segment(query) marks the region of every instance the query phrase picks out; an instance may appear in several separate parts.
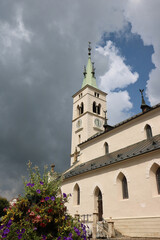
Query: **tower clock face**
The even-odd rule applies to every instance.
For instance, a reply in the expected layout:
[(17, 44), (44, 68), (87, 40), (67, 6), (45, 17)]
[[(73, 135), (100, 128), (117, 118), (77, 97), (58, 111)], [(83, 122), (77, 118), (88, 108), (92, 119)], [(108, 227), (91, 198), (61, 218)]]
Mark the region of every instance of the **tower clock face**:
[(83, 120), (79, 119), (76, 124), (76, 127), (79, 128), (82, 126), (82, 121)]
[(94, 121), (94, 122), (97, 128), (98, 126), (100, 128), (102, 125), (102, 121), (100, 119), (96, 118)]

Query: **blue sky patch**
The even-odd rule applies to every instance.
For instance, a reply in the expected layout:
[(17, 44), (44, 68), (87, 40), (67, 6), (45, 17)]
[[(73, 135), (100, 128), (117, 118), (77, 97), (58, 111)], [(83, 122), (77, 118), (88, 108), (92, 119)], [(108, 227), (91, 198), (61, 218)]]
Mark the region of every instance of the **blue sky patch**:
[[(151, 58), (153, 53), (154, 53), (154, 50), (152, 45), (148, 46), (145, 46), (139, 34), (133, 34), (131, 31), (131, 24), (127, 24), (129, 25), (124, 29), (124, 31), (108, 33), (104, 33), (99, 43), (103, 48), (106, 44), (106, 40), (107, 42), (109, 40), (113, 42), (116, 47), (119, 51), (120, 55), (124, 57), (125, 59), (125, 64), (130, 66), (132, 70), (132, 72), (136, 72), (139, 74), (139, 78), (137, 82), (133, 84), (131, 84), (125, 88), (128, 91), (131, 98), (131, 102), (133, 103), (133, 108), (132, 110), (133, 114), (140, 112), (141, 97), (140, 96), (139, 89), (145, 89), (147, 80), (149, 79), (149, 74), (155, 67), (153, 63)], [(146, 103), (149, 104), (148, 100), (145, 96)], [(137, 98), (134, 97), (138, 95), (139, 97)]]

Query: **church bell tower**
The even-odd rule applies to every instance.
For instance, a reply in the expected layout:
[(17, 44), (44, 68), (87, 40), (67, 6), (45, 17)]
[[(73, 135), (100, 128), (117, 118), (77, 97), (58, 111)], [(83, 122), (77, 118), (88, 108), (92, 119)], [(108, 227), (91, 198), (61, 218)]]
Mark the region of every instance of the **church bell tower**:
[[(104, 130), (103, 125), (104, 125), (105, 115), (104, 111), (106, 111), (106, 93), (98, 89), (95, 76), (95, 71), (94, 64), (91, 60), (91, 46), (89, 41), (88, 52), (88, 61), (87, 66), (88, 67), (84, 66), (84, 77), (81, 89), (73, 95), (73, 107), (72, 128), (72, 132), (71, 155), (71, 166), (78, 160), (77, 156), (80, 154), (78, 145), (94, 135)], [(83, 155), (82, 158), (83, 161)]]

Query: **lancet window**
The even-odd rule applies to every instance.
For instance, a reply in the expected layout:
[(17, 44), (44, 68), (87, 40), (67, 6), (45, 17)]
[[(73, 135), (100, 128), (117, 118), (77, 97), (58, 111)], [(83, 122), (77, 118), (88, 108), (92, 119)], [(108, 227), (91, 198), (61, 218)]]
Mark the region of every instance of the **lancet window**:
[(152, 131), (151, 126), (147, 124), (145, 127), (147, 138), (148, 139), (150, 139), (152, 136)]
[(109, 152), (109, 147), (107, 142), (106, 141), (104, 145), (105, 149), (105, 154), (108, 154)]
[(156, 172), (156, 178), (157, 186), (158, 194), (160, 194), (160, 167), (159, 167)]
[(123, 199), (128, 199), (129, 198), (128, 191), (128, 187), (127, 180), (125, 176), (123, 176), (122, 181), (122, 191)]
[(82, 114), (83, 114), (84, 110), (84, 106), (83, 101), (80, 106), (78, 104), (77, 108), (78, 116)]
[(80, 188), (78, 184), (76, 184), (74, 188), (74, 204), (76, 205), (80, 205)]
[(101, 104), (97, 105), (95, 101), (93, 103), (93, 112), (99, 114), (100, 116), (101, 108)]

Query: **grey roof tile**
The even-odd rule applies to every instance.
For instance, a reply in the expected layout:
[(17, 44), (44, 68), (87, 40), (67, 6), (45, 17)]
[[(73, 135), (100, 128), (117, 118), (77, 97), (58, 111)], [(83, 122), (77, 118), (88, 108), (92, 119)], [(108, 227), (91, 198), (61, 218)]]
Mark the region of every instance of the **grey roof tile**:
[(66, 179), (76, 175), (83, 174), (81, 173), (92, 171), (99, 168), (116, 163), (122, 161), (131, 159), (133, 157), (141, 155), (145, 153), (146, 153), (160, 149), (160, 134), (148, 139), (144, 140), (124, 148), (111, 153), (109, 153), (105, 155), (87, 162), (81, 164), (77, 166), (73, 169), (64, 174), (64, 178)]

